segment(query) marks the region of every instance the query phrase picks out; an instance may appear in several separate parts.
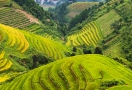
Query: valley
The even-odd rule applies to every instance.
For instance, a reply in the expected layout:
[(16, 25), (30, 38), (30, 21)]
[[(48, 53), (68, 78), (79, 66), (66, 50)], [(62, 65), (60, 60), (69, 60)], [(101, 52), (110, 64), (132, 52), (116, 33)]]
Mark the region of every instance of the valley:
[[(0, 90), (131, 90), (132, 88), (132, 22), (132, 0), (98, 0), (85, 0), (80, 2), (79, 0), (73, 0), (67, 1), (63, 0), (59, 0), (59, 2), (64, 1), (56, 6), (52, 4), (50, 8), (48, 8), (44, 4), (43, 7), (35, 2), (43, 4), (41, 0), (0, 0)], [(48, 6), (50, 0), (45, 2)]]

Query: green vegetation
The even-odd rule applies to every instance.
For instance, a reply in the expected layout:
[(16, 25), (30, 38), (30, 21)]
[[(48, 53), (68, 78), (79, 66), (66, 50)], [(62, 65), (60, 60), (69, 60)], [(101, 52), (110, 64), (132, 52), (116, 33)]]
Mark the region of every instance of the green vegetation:
[[(85, 3), (81, 2), (75, 3), (72, 4), (67, 2), (62, 4), (58, 6), (57, 5), (55, 9), (50, 8), (49, 11), (53, 13), (56, 21), (58, 22), (58, 26), (57, 28), (59, 32), (61, 35), (62, 37), (63, 35), (65, 39), (65, 36), (69, 33), (69, 29), (70, 29), (75, 26), (76, 22), (78, 23), (79, 21), (80, 23), (87, 18), (87, 13), (86, 15), (87, 11), (87, 8), (89, 8), (99, 3), (95, 2), (97, 3), (89, 3), (83, 2)], [(74, 17), (78, 14), (81, 13), (81, 16), (77, 16), (77, 17), (75, 20), (73, 17), (73, 21), (72, 18), (70, 16), (72, 15), (70, 14), (74, 14), (72, 13), (76, 14), (71, 16)], [(86, 11), (83, 11), (84, 10)], [(69, 23), (70, 22), (72, 23)]]
[(22, 74), (23, 71), (27, 71), (26, 70), (23, 66), (21, 66), (17, 63), (14, 61), (13, 62), (11, 58), (7, 57), (7, 53), (3, 50), (0, 54), (0, 84), (1, 84), (8, 80), (11, 80), (15, 77), (20, 74)]
[(116, 86), (109, 89), (107, 90), (131, 90), (132, 88), (132, 86), (124, 85), (125, 86), (121, 85), (123, 86)]
[[(107, 36), (104, 40), (104, 44), (105, 42), (104, 47), (105, 48), (104, 51), (108, 54), (105, 54), (111, 57), (117, 57), (117, 56), (126, 58), (127, 59), (130, 61), (131, 61), (131, 30), (132, 26), (131, 21), (132, 21), (131, 17), (132, 13), (130, 7), (131, 9), (132, 4), (131, 6), (130, 1), (124, 1), (124, 4), (122, 1), (122, 3), (120, 2), (116, 2), (118, 6), (115, 9), (115, 11), (118, 15), (115, 16), (118, 17), (116, 16), (120, 15), (120, 19), (115, 21), (113, 21), (115, 22), (111, 24), (111, 29), (113, 32)], [(111, 50), (114, 49), (113, 51)]]
[(104, 37), (105, 37), (113, 32), (113, 30), (111, 30), (111, 24), (115, 22), (115, 21), (120, 19), (121, 17), (114, 11), (116, 10), (111, 10), (111, 11), (104, 15), (98, 18), (96, 21), (100, 27), (101, 29), (102, 34), (103, 32)]
[[(1, 40), (5, 43), (3, 43), (1, 44), (7, 43), (5, 44), (13, 48), (14, 48), (22, 53), (24, 53), (31, 47), (40, 52), (41, 52), (46, 55), (46, 56), (56, 60), (60, 59), (65, 57), (65, 54), (63, 54), (69, 50), (61, 44), (49, 39), (47, 39), (45, 38), (34, 34), (28, 33), (24, 31), (20, 31), (17, 29), (11, 28), (13, 27), (6, 26), (1, 24), (0, 26), (5, 34), (6, 35), (8, 35), (3, 37), (7, 37), (6, 41)], [(6, 39), (4, 38), (3, 38), (4, 40)]]
[(90, 23), (89, 23), (83, 27), (80, 31), (76, 32), (78, 31), (74, 31), (77, 33), (70, 35), (72, 36), (68, 36), (67, 38), (68, 42), (65, 44), (68, 46), (80, 46), (85, 44), (89, 46), (90, 45), (97, 46), (98, 45), (100, 41), (103, 37), (100, 31), (100, 27), (99, 29), (96, 23), (97, 22), (92, 22)]
[(8, 7), (12, 7), (18, 9), (22, 9), (22, 7), (20, 6), (15, 2), (11, 0), (0, 0), (0, 7), (4, 7), (2, 6), (6, 7), (4, 6)]
[[(4, 7), (0, 8), (0, 22), (3, 24), (18, 28), (23, 29), (23, 28), (27, 28), (32, 25), (33, 27), (34, 23), (35, 23), (38, 22), (38, 24), (35, 24), (35, 25), (40, 27), (39, 22), (37, 20), (36, 21), (36, 22), (35, 21), (31, 21), (30, 18), (29, 18), (24, 14), (22, 13), (23, 11), (11, 8), (7, 7)], [(37, 30), (37, 28), (35, 29), (34, 27), (34, 30)], [(32, 30), (31, 27), (30, 30)]]
[[(10, 68), (12, 64), (12, 62), (6, 59), (4, 59), (5, 52), (3, 51), (0, 55), (0, 72), (4, 71)], [(0, 80), (0, 82), (1, 82), (1, 81)]]
[(62, 4), (54, 8), (55, 9), (50, 8), (49, 11), (46, 11), (32, 0), (0, 0), (0, 90), (61, 90), (59, 89), (66, 90), (132, 90), (132, 25), (132, 0), (106, 0), (106, 2), (92, 3), (81, 2), (79, 3), (74, 3), (75, 0), (70, 1)]
[[(32, 90), (33, 88), (36, 90), (41, 90), (45, 89), (48, 90), (53, 89), (51, 90), (61, 89), (66, 90), (70, 89), (72, 90), (81, 89), (92, 90), (102, 88), (100, 87), (105, 86), (105, 88), (112, 88), (110, 87), (121, 85), (118, 87), (124, 87), (124, 85), (131, 85), (132, 83), (131, 79), (132, 75), (132, 71), (131, 71), (120, 64), (111, 59), (104, 56), (93, 54), (89, 55), (83, 55), (67, 58), (57, 61), (54, 62), (44, 66), (39, 67), (15, 78), (13, 81), (5, 83), (1, 85), (0, 84), (0, 89), (3, 90), (15, 89), (16, 90), (25, 89)], [(114, 83), (109, 83), (112, 82)], [(19, 85), (18, 83), (19, 81)], [(17, 87), (16, 85), (17, 83)]]
[(33, 33), (40, 34), (42, 31), (43, 33), (43, 27), (42, 26), (35, 23), (34, 23), (22, 29)]
[[(1, 35), (0, 44), (1, 42), (0, 49), (1, 53), (0, 58), (0, 80), (1, 78), (0, 83), (7, 81), (7, 82), (12, 80), (17, 76), (21, 74), (23, 74), (23, 72), (29, 70), (27, 69), (32, 69), (37, 67), (43, 64), (46, 64), (55, 60), (61, 59), (67, 56), (64, 54), (70, 51), (67, 47), (59, 43), (52, 40), (51, 41), (51, 36), (49, 35), (48, 34), (42, 37), (42, 36), (37, 35), (27, 32), (18, 29), (12, 28), (12, 27), (1, 24), (0, 25), (0, 37)], [(33, 57), (35, 54), (36, 58), (34, 59)], [(44, 38), (45, 37), (47, 38)], [(50, 39), (47, 39), (48, 38)]]
[[(21, 7), (22, 5), (22, 8), (26, 11), (30, 13), (40, 20), (41, 21), (43, 21), (41, 22), (47, 25), (49, 25), (46, 23), (50, 22), (46, 20), (48, 19), (52, 19), (51, 20), (49, 20), (53, 22), (55, 20), (52, 20), (54, 18), (51, 16), (55, 16), (53, 14), (47, 11), (46, 11), (40, 6), (33, 1), (35, 0), (24, 0), (26, 1), (20, 0), (13, 0), (20, 5)], [(49, 26), (51, 26), (50, 24)]]
[(78, 15), (84, 10), (88, 8), (90, 8), (96, 4), (99, 4), (96, 2), (77, 2), (72, 4), (71, 4), (67, 7), (69, 11), (67, 15), (67, 17), (71, 19), (72, 18), (76, 16), (77, 15)]
[[(17, 28), (25, 30), (36, 34), (43, 35), (43, 33), (49, 33), (51, 36), (53, 33), (55, 37), (60, 37), (60, 35), (58, 33), (56, 25), (53, 20), (49, 20), (51, 19), (50, 15), (50, 13), (52, 17), (52, 13), (51, 13), (47, 11), (46, 10), (45, 14), (48, 13), (44, 19), (44, 20), (41, 19), (40, 21), (33, 16), (35, 14), (31, 15), (33, 13), (24, 11), (26, 9), (24, 8), (23, 8), (17, 4), (18, 2), (17, 3), (11, 0), (9, 3), (11, 3), (12, 7), (11, 5), (10, 7), (6, 1), (5, 3), (7, 3), (6, 5), (0, 6), (0, 23), (11, 26)], [(41, 23), (46, 23), (45, 25)], [(1, 5), (1, 1), (0, 3)]]
[(0, 7), (5, 5), (9, 5), (10, 4), (10, 0), (0, 0)]
[[(68, 30), (69, 34), (71, 34), (75, 32), (75, 31), (78, 32), (83, 28), (87, 25), (87, 23), (95, 21), (100, 29), (101, 29), (101, 33), (102, 33), (104, 37), (103, 36), (102, 45), (100, 42), (100, 44), (103, 49), (104, 54), (110, 57), (122, 57), (128, 59), (130, 62), (131, 60), (132, 55), (131, 52), (131, 26), (131, 14), (132, 16), (131, 7), (131, 0), (107, 0), (106, 3), (99, 3), (99, 4), (92, 7), (91, 9), (85, 10), (77, 16), (71, 20)], [(83, 18), (86, 17), (88, 18)], [(81, 43), (83, 43), (82, 41)]]

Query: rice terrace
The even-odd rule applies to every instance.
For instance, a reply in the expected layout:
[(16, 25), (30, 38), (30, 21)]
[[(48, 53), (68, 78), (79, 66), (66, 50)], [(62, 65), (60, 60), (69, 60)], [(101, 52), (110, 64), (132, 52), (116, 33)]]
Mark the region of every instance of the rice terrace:
[(132, 0), (54, 0), (0, 0), (0, 90), (132, 90), (132, 22)]

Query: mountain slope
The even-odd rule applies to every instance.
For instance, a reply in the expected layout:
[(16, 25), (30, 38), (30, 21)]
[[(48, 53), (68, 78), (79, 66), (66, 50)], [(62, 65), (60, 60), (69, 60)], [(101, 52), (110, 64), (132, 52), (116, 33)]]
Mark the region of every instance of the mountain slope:
[(19, 51), (21, 53), (26, 53), (27, 50), (27, 53), (29, 49), (32, 48), (33, 48), (38, 51), (41, 52), (48, 57), (49, 57), (56, 60), (60, 59), (65, 57), (65, 54), (63, 54), (69, 50), (66, 47), (59, 43), (49, 39), (45, 38), (41, 36), (30, 33), (23, 31), (19, 31), (21, 30), (17, 29), (7, 26), (0, 24), (1, 32), (1, 36), (2, 36), (1, 40), (1, 44), (6, 46), (3, 49), (7, 47), (10, 48), (14, 49), (14, 53), (15, 51)]
[[(38, 28), (39, 26), (41, 30), (43, 28), (39, 25), (41, 24), (40, 21), (31, 15), (24, 11), (19, 9), (15, 9), (11, 7), (1, 7), (0, 10), (0, 23), (3, 24), (11, 26), (16, 28), (23, 29), (28, 28), (26, 29), (27, 31), (30, 26), (35, 26), (35, 24)], [(31, 29), (30, 27), (30, 29), (33, 33), (33, 30), (36, 31), (40, 30), (36, 28)]]
[[(42, 8), (35, 4), (34, 0), (14, 0), (17, 1), (21, 1), (18, 3), (30, 12), (42, 21), (45, 25), (42, 24), (42, 29), (41, 26), (34, 23), (31, 24), (22, 28), (23, 30), (4, 25), (9, 23), (13, 24), (19, 21), (18, 19), (22, 17), (21, 21), (28, 17), (29, 15), (21, 10), (16, 9), (11, 7), (9, 3), (4, 7), (0, 8), (1, 15), (0, 22), (7, 22), (0, 25), (0, 90), (61, 90), (59, 89), (66, 90), (118, 90), (125, 89), (123, 90), (132, 89), (132, 71), (128, 68), (132, 68), (132, 60), (132, 22), (132, 4), (131, 0), (107, 0), (107, 2), (103, 4), (96, 5), (89, 9), (85, 9), (85, 12), (78, 16), (74, 22), (77, 22), (70, 31), (67, 28), (67, 24), (63, 23), (60, 24), (59, 28), (58, 25), (51, 21), (54, 18), (51, 18), (49, 12), (45, 12), (41, 15), (40, 15)], [(64, 40), (60, 41), (54, 41), (54, 32), (51, 36), (51, 31), (55, 31), (54, 28), (56, 28), (60, 29), (64, 33), (64, 37), (67, 36), (67, 42), (63, 36), (59, 36)], [(89, 54), (73, 56), (77, 54), (92, 53), (94, 49), (94, 53), (103, 52), (106, 56), (94, 54)], [(62, 6), (66, 4), (62, 4), (61, 8), (63, 12), (66, 12), (66, 6)], [(66, 42), (66, 45), (64, 45), (60, 42)], [(128, 61), (120, 57), (124, 57), (130, 61)], [(24, 20), (22, 25), (27, 24)], [(19, 15), (13, 13), (15, 12), (19, 13)], [(58, 11), (61, 15), (65, 13), (62, 13)], [(79, 23), (78, 19), (82, 19)], [(72, 52), (69, 48), (73, 48)], [(50, 28), (48, 24), (52, 25)], [(16, 27), (20, 28), (18, 24)], [(68, 34), (64, 32), (67, 30)], [(38, 35), (32, 33), (42, 34)], [(37, 7), (32, 7), (35, 5)], [(105, 57), (107, 56), (112, 58)], [(23, 15), (25, 16), (23, 19)], [(116, 59), (114, 60), (110, 58)], [(47, 35), (46, 30), (48, 33)], [(11, 21), (14, 20), (14, 22)]]
[[(87, 18), (84, 20), (79, 20), (84, 16), (80, 14), (81, 15), (77, 16), (81, 18), (76, 18), (78, 17), (71, 19), (74, 21), (71, 21), (70, 26), (72, 26), (73, 28), (69, 30), (70, 34), (73, 33), (75, 32), (73, 31), (79, 32), (80, 28), (84, 28), (88, 23), (93, 22), (93, 21), (97, 23), (100, 28), (102, 33), (104, 37), (101, 44), (105, 55), (109, 56), (110, 57), (122, 57), (128, 59), (130, 62), (131, 60), (132, 53), (131, 50), (131, 37), (132, 23), (131, 25), (132, 17), (131, 19), (132, 11), (132, 7), (131, 0), (110, 0), (103, 4), (100, 3), (98, 6), (95, 6), (91, 9), (86, 11), (88, 12), (85, 15), (87, 14)], [(74, 25), (75, 27), (73, 27)]]
[(90, 45), (97, 46), (99, 43), (103, 38), (102, 34), (99, 27), (98, 26), (95, 22), (92, 22), (87, 24), (81, 29), (79, 30), (81, 31), (76, 32), (75, 30), (75, 33), (67, 37), (67, 41), (68, 40), (66, 44), (68, 46), (79, 46), (84, 45), (84, 44), (89, 46)]
[(92, 8), (91, 7), (98, 4), (97, 2), (78, 2), (71, 4), (67, 7), (69, 11), (67, 15), (67, 17), (71, 19), (82, 12), (84, 10), (88, 8)]
[[(49, 89), (56, 90), (61, 89), (65, 90), (69, 89), (73, 90), (82, 89), (91, 90), (104, 88), (104, 89), (108, 88), (107, 89), (114, 86), (123, 85), (128, 85), (126, 86), (132, 85), (132, 71), (126, 68), (122, 65), (118, 63), (111, 59), (104, 56), (98, 55), (93, 55), (95, 54), (91, 55), (81, 55), (73, 57), (66, 58), (49, 64), (30, 71), (24, 74), (17, 77), (12, 81), (9, 84), (8, 82), (2, 85), (0, 85), (0, 89), (3, 90), (10, 90), (8, 89), (15, 90), (19, 90), (23, 89), (32, 90), (32, 89), (39, 90), (51, 90)], [(112, 85), (109, 83), (108, 86), (102, 83), (107, 82), (108, 82), (114, 83), (115, 80), (115, 82), (116, 83)], [(19, 81), (19, 85), (18, 83)]]
[[(34, 64), (34, 55), (36, 55), (36, 59), (35, 59), (39, 64), (40, 65), (48, 63), (52, 61), (61, 59), (67, 56), (65, 54), (70, 51), (69, 49), (60, 43), (52, 40), (50, 39), (46, 39), (48, 38), (52, 38), (48, 35), (43, 37), (35, 34), (34, 34), (30, 32), (23, 31), (12, 27), (1, 24), (0, 25), (0, 83), (2, 83), (6, 81), (14, 79), (14, 78), (20, 74), (24, 73), (25, 72), (30, 68), (30, 69), (38, 66), (38, 63), (37, 66), (33, 66)], [(46, 38), (44, 38), (44, 37), (48, 37)]]

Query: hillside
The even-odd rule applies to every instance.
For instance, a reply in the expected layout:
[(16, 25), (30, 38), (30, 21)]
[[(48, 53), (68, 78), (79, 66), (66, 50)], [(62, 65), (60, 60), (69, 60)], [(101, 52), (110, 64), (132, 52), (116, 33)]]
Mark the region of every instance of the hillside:
[(21, 10), (17, 9), (10, 8), (6, 7), (2, 7), (1, 9), (0, 7), (0, 22), (3, 24), (18, 28), (21, 28), (22, 29), (31, 25), (35, 23), (38, 24), (40, 24), (40, 22), (35, 18), (31, 15)]
[[(0, 44), (0, 79), (0, 83), (4, 82), (7, 80), (11, 80), (17, 76), (21, 74), (22, 74), (28, 70), (40, 66), (38, 65), (46, 64), (52, 62), (56, 60), (63, 59), (61, 58), (67, 57), (65, 54), (71, 51), (65, 46), (60, 43), (59, 43), (48, 38), (52, 38), (48, 34), (43, 37), (35, 34), (33, 34), (30, 32), (26, 32), (22, 30), (17, 29), (12, 27), (1, 24), (0, 25), (0, 37), (1, 35)], [(35, 60), (34, 62), (34, 58), (36, 58)], [(46, 37), (48, 37), (47, 38), (43, 38)]]
[[(1, 1), (0, 4), (1, 5), (0, 8), (0, 23), (11, 26), (16, 28), (23, 29), (23, 30), (31, 32), (37, 34), (42, 35), (42, 36), (46, 34), (53, 35), (51, 36), (59, 38), (61, 36), (58, 33), (56, 25), (54, 21), (49, 19), (50, 17), (51, 19), (50, 14), (52, 14), (47, 11), (43, 13), (45, 13), (45, 18), (40, 20), (30, 12), (18, 4), (19, 3), (14, 1), (16, 0), (9, 0), (7, 1)], [(36, 5), (34, 2), (32, 5), (34, 4)], [(35, 6), (38, 7), (40, 6)], [(38, 11), (37, 8), (36, 10)], [(30, 10), (33, 11), (35, 10)], [(35, 12), (34, 14), (36, 15)], [(45, 23), (47, 24), (42, 24)], [(40, 16), (39, 14), (38, 16)]]
[(84, 45), (91, 46), (89, 45), (97, 46), (99, 43), (103, 38), (101, 31), (97, 24), (95, 22), (91, 22), (91, 23), (86, 24), (81, 30), (77, 32), (75, 30), (76, 33), (71, 35), (67, 37), (67, 41), (66, 45), (69, 46), (80, 46), (86, 44)]
[(11, 7), (19, 9), (22, 9), (22, 7), (17, 4), (17, 3), (12, 0), (0, 0), (0, 7), (7, 6), (7, 7)]
[(2, 85), (0, 85), (0, 89), (3, 90), (19, 90), (23, 89), (30, 90), (56, 90), (61, 89), (66, 90), (70, 89), (71, 90), (76, 90), (80, 89), (87, 90), (103, 89), (114, 90), (118, 90), (116, 89), (111, 89), (112, 86), (112, 88), (115, 86), (123, 87), (127, 87), (131, 89), (130, 85), (132, 85), (132, 71), (126, 68), (122, 65), (118, 63), (111, 59), (104, 56), (94, 54), (92, 55), (83, 55), (67, 58), (57, 61), (54, 62), (47, 65), (43, 66), (40, 67), (25, 73), (22, 75), (16, 77), (13, 81), (5, 83)]
[[(21, 53), (24, 53), (30, 49), (31, 47), (36, 50), (43, 53), (44, 54), (48, 57), (49, 57), (56, 60), (60, 59), (64, 57), (65, 57), (64, 51), (65, 53), (67, 49), (61, 44), (49, 39), (45, 38), (41, 36), (30, 33), (23, 31), (19, 31), (21, 30), (17, 29), (7, 26), (0, 24), (1, 32), (0, 30), (1, 34), (2, 37), (1, 40), (2, 45), (6, 45), (5, 44), (10, 48), (15, 48), (16, 50), (14, 51), (18, 51), (17, 50)], [(3, 49), (6, 48), (5, 46)]]
[(77, 15), (78, 15), (84, 10), (88, 8), (92, 8), (91, 7), (98, 4), (97, 2), (77, 2), (72, 4), (71, 4), (67, 7), (69, 11), (67, 15), (67, 17), (71, 19)]
[[(38, 34), (43, 36), (43, 35), (48, 33), (50, 36), (53, 32), (55, 37), (59, 37), (58, 31), (56, 30), (57, 26), (56, 28), (56, 24), (53, 19), (52, 21), (51, 19), (52, 13), (48, 12), (49, 11), (44, 11), (43, 8), (36, 4), (34, 1), (30, 0), (30, 2), (26, 1), (22, 1), (20, 5), (19, 0), (18, 1), (16, 0), (3, 0), (1, 1), (0, 2), (0, 23), (11, 26), (17, 28), (22, 29), (26, 31), (32, 32), (33, 33)], [(29, 8), (25, 7), (29, 5), (31, 5), (29, 4), (34, 5)], [(35, 10), (32, 10), (33, 9)]]
[[(11, 26), (17, 28), (22, 29), (33, 32), (34, 33), (39, 33), (43, 31), (43, 28), (40, 24), (42, 23), (32, 15), (23, 10), (23, 8), (13, 1), (12, 0), (10, 1), (11, 0), (5, 1), (6, 0), (0, 2), (0, 4), (3, 6), (0, 6), (0, 23)], [(7, 6), (9, 5), (11, 4), (11, 6)], [(35, 28), (30, 28), (33, 27)], [(3, 3), (5, 4), (2, 4)]]
[[(78, 2), (72, 3), (72, 1), (67, 2), (57, 6), (54, 9), (50, 8), (49, 11), (46, 11), (32, 0), (0, 0), (0, 90), (131, 90), (132, 88), (132, 22), (132, 0), (106, 0), (106, 2)], [(89, 0), (92, 1), (102, 1), (100, 0)]]
[[(73, 18), (71, 22), (70, 21), (69, 29), (71, 29), (67, 32), (71, 34), (71, 33), (78, 32), (85, 27), (88, 23), (93, 22), (93, 21), (97, 23), (98, 27), (99, 26), (104, 37), (102, 41), (102, 44), (97, 44), (103, 48), (104, 54), (110, 57), (122, 57), (130, 60), (131, 62), (131, 51), (129, 51), (128, 48), (131, 50), (131, 44), (130, 46), (131, 41), (131, 23), (130, 23), (132, 19), (131, 20), (132, 11), (131, 1), (129, 0), (119, 0), (121, 1), (115, 0), (111, 0), (103, 4), (101, 3), (97, 6), (95, 6), (91, 9), (86, 12), (84, 10), (85, 14), (85, 18), (87, 14), (87, 16), (86, 20), (82, 19), (84, 17), (81, 13), (78, 17)], [(128, 35), (129, 36), (125, 36), (123, 35), (127, 33)], [(130, 32), (129, 35), (128, 32), (129, 32)], [(123, 42), (126, 41), (126, 43)], [(129, 42), (129, 44), (127, 43)], [(129, 41), (128, 40), (129, 38)]]

